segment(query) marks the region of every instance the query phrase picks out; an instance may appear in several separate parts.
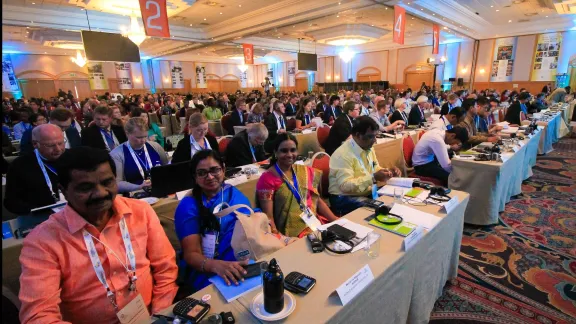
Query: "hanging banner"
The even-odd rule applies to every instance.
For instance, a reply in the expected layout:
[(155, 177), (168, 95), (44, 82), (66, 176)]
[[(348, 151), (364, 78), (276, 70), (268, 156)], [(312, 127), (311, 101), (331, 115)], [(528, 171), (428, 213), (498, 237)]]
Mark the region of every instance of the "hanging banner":
[(253, 44), (243, 44), (244, 60), (244, 64), (254, 64), (254, 53)]
[(432, 54), (439, 54), (439, 45), (440, 29), (439, 25), (433, 24), (433, 47)]
[(240, 72), (240, 76), (241, 88), (247, 88), (247, 71), (242, 72), (241, 70)]
[(266, 76), (270, 79), (271, 84), (272, 83), (274, 82), (274, 64), (270, 63), (269, 65), (268, 63), (267, 74)]
[(159, 37), (170, 38), (170, 33), (167, 12), (166, 0), (139, 0), (142, 19), (146, 35), (152, 37)]
[(403, 45), (404, 44), (405, 22), (406, 18), (406, 14), (405, 9), (395, 4), (394, 9), (394, 19), (393, 38), (393, 42)]
[(288, 77), (288, 87), (295, 87), (295, 77), (296, 71), (295, 62), (293, 61), (287, 63)]
[(205, 64), (203, 63), (196, 63), (196, 82), (197, 88), (207, 88), (207, 82)]
[(95, 90), (99, 90), (108, 89), (108, 85), (103, 73), (103, 62), (89, 62), (86, 64), (88, 69), (90, 89)]
[(531, 81), (555, 81), (556, 79), (557, 69), (559, 56), (562, 40), (562, 32), (555, 33), (541, 34), (538, 36), (536, 50), (534, 57), (534, 61), (533, 70), (531, 74)]
[(119, 89), (131, 89), (133, 88), (131, 71), (131, 67), (130, 63), (121, 63), (115, 62), (116, 78), (117, 76)]
[(19, 87), (18, 82), (14, 73), (13, 67), (10, 55), (6, 54), (2, 54), (2, 92), (15, 92), (19, 91)]
[(511, 37), (505, 38), (496, 39), (495, 43), (494, 50), (492, 65), (492, 69), (490, 81), (493, 82), (507, 82), (512, 81), (513, 66), (514, 62), (517, 37)]
[(172, 88), (180, 89), (184, 88), (184, 81), (181, 62), (175, 61), (170, 61), (170, 65), (172, 84)]

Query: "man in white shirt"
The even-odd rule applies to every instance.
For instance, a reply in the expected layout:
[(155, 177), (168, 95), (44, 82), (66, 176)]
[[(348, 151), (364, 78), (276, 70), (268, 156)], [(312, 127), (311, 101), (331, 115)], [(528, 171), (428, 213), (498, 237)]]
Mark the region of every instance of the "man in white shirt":
[(435, 129), (444, 130), (449, 130), (460, 123), (463, 119), (465, 115), (464, 114), (460, 107), (455, 107), (446, 114), (447, 115), (442, 116), (437, 120), (433, 122), (429, 128), (430, 130)]
[(413, 156), (412, 160), (416, 174), (422, 176), (435, 178), (441, 181), (444, 186), (447, 186), (449, 174), (452, 170), (451, 161), (446, 146), (449, 145), (452, 150), (457, 151), (461, 148), (462, 144), (468, 142), (468, 133), (466, 129), (459, 127), (455, 127), (446, 131), (438, 129), (427, 131), (418, 142), (414, 150)]
[(370, 113), (370, 98), (365, 96), (361, 98), (361, 105), (360, 110), (361, 108), (360, 115), (363, 116), (368, 116)]

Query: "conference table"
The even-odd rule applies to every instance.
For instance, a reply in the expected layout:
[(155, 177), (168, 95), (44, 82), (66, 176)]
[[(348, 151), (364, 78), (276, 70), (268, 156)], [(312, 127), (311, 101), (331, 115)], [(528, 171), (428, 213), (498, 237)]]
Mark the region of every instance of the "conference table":
[[(550, 117), (545, 117), (549, 120), (537, 120), (536, 125), (544, 127), (543, 132), (541, 136), (539, 145), (538, 150), (538, 155), (547, 154), (553, 150), (553, 144), (558, 142), (560, 138), (561, 138), (568, 134), (569, 130), (563, 118), (563, 114), (562, 110), (556, 112)], [(548, 110), (542, 110), (540, 114), (544, 116), (547, 113), (553, 113)], [(524, 125), (529, 125), (531, 122), (529, 120), (521, 122)]]
[[(440, 213), (437, 205), (411, 207), (437, 216), (442, 219), (412, 247), (407, 251), (403, 251), (403, 238), (395, 234), (370, 226), (376, 233), (381, 234), (380, 255), (372, 260), (362, 249), (352, 254), (336, 255), (326, 252), (313, 254), (306, 239), (301, 239), (278, 251), (264, 258), (264, 260), (276, 259), (285, 276), (292, 271), (298, 271), (316, 279), (316, 286), (306, 295), (294, 295), (296, 307), (293, 313), (278, 323), (427, 323), (435, 302), (442, 294), (445, 283), (457, 276), (458, 262), (463, 229), (464, 212), (469, 201), (469, 194), (455, 190), (449, 195), (458, 197), (459, 202), (449, 214)], [(228, 304), (214, 286), (210, 285), (190, 296), (199, 300), (206, 294), (210, 295), (210, 314), (230, 311), (234, 315), (236, 323), (261, 323), (258, 319), (251, 314), (250, 307), (253, 299), (261, 291), (260, 287)], [(367, 264), (374, 277), (373, 281), (344, 306), (334, 292), (341, 285)], [(362, 208), (349, 213), (345, 218), (361, 225), (369, 226), (364, 219), (372, 214), (370, 210)], [(159, 313), (171, 316), (173, 305)], [(382, 196), (378, 199), (390, 204), (393, 198)]]
[(501, 154), (503, 162), (489, 161), (474, 161), (473, 159), (457, 158), (452, 159), (452, 171), (449, 177), (448, 186), (449, 188), (469, 193), (471, 198), (465, 214), (465, 223), (477, 225), (490, 225), (498, 223), (499, 212), (503, 211), (506, 203), (510, 201), (511, 197), (522, 193), (521, 182), (532, 175), (532, 168), (535, 164), (538, 147), (542, 135), (545, 131), (542, 126), (532, 136), (518, 142), (521, 147), (515, 152), (505, 152)]

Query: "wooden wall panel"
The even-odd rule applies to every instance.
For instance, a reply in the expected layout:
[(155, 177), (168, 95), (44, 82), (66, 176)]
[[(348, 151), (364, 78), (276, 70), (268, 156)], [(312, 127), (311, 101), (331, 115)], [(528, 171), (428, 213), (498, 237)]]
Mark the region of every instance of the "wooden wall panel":
[[(495, 89), (501, 92), (504, 90), (514, 90), (518, 91), (522, 88), (526, 88), (528, 91), (534, 95), (541, 92), (542, 88), (549, 82), (547, 81), (514, 81), (510, 82), (474, 82), (474, 89), (479, 91), (485, 89)], [(516, 89), (513, 85), (517, 85)], [(552, 82), (553, 86), (555, 84)]]
[(23, 96), (27, 98), (35, 97), (36, 98), (49, 98), (55, 96), (57, 93), (55, 85), (54, 80), (19, 80)]

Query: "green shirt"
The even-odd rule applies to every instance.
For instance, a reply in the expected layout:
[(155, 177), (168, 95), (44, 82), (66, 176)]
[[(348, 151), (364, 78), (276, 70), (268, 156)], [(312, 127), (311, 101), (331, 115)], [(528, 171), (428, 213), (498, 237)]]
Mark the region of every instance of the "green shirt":
[(148, 131), (148, 136), (157, 135), (155, 141), (162, 146), (163, 149), (164, 147), (165, 141), (161, 130), (157, 124), (152, 122), (150, 124), (151, 126)]
[(222, 116), (222, 112), (218, 108), (206, 107), (202, 112), (203, 115), (209, 120), (220, 120)]

